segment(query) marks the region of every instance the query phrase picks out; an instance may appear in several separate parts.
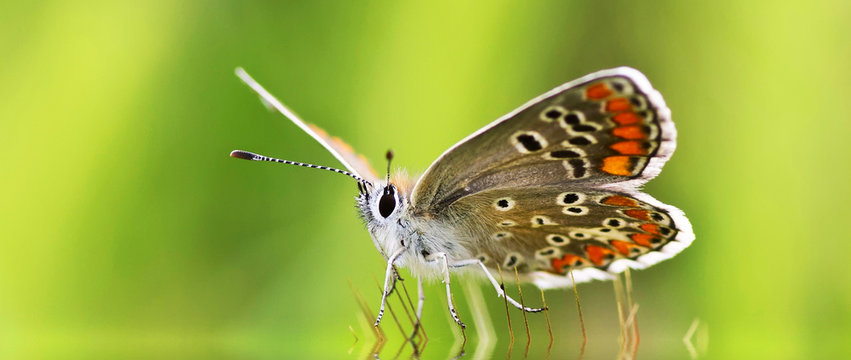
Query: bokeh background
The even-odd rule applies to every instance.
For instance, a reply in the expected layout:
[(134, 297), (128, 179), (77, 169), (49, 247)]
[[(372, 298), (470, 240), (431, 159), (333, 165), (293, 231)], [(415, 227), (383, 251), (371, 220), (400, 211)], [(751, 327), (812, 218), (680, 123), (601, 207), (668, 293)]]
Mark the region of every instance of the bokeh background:
[[(373, 338), (351, 289), (360, 292), (374, 312), (380, 295), (372, 278), (382, 276), (383, 264), (353, 208), (355, 185), (344, 177), (316, 171), (240, 161), (227, 157), (229, 150), (242, 148), (294, 160), (337, 166), (332, 156), (280, 116), (266, 110), (232, 72), (241, 65), (306, 119), (347, 140), (381, 169), (385, 149), (395, 149), (396, 164), (417, 173), (457, 140), (544, 91), (592, 71), (626, 64), (642, 70), (665, 96), (679, 130), (679, 149), (662, 174), (645, 188), (652, 194), (685, 210), (695, 227), (697, 241), (676, 258), (632, 275), (641, 333), (640, 358), (689, 359), (682, 337), (697, 318), (701, 358), (753, 360), (851, 357), (851, 240), (848, 235), (851, 114), (851, 3), (842, 0), (797, 2), (719, 0), (703, 2), (665, 1), (400, 2), (44, 1), (0, 3), (0, 327), (0, 359), (113, 358), (361, 358), (370, 354)], [(456, 284), (460, 315), (471, 325), (465, 358), (506, 357), (508, 338), (503, 304), (487, 285)], [(586, 358), (614, 358), (618, 352), (618, 320), (612, 283), (592, 283), (579, 286), (589, 338)], [(430, 284), (424, 322), (430, 338), (423, 358), (447, 358), (459, 352), (439, 284)], [(581, 341), (572, 291), (547, 292), (556, 339), (552, 358), (576, 358)], [(470, 306), (487, 311), (495, 341), (490, 352), (479, 351)], [(545, 355), (546, 326), (541, 316), (531, 316), (531, 359)], [(391, 359), (403, 344), (395, 323), (384, 319), (389, 342), (379, 356)], [(516, 358), (521, 358), (525, 341), (521, 315), (513, 310)], [(524, 286), (527, 302), (540, 303), (534, 288)]]

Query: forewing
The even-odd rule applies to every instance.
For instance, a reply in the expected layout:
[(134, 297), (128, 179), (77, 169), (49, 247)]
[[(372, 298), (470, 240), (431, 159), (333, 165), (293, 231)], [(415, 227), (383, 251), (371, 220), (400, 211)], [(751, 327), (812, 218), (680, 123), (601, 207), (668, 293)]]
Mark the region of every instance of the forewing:
[(670, 112), (660, 94), (652, 88), (643, 74), (629, 67), (597, 72), (563, 85), (533, 100), (483, 128), (450, 148), (429, 167), (417, 183), (412, 193), (412, 204), (424, 212), (437, 213), (459, 199), (488, 189), (556, 185), (591, 187), (611, 186), (616, 183), (619, 188), (635, 188), (657, 175), (674, 150), (676, 131), (670, 119)]
[(266, 106), (279, 112), (312, 137), (324, 147), (336, 158), (351, 172), (371, 182), (377, 180), (377, 174), (370, 165), (365, 157), (355, 152), (353, 148), (339, 138), (330, 136), (322, 129), (301, 119), (258, 83), (246, 72), (241, 68), (236, 68), (236, 75), (260, 96), (261, 100)]
[(618, 192), (606, 190), (569, 190), (556, 186), (487, 190), (460, 199), (447, 207), (447, 213), (459, 229), (468, 229), (470, 253), (475, 254), (489, 267), (516, 268), (543, 288), (565, 286), (569, 280), (565, 275), (568, 270), (575, 269), (576, 282), (609, 278), (627, 268), (642, 268), (672, 256), (688, 246), (694, 238), (690, 224), (681, 211), (640, 192)]

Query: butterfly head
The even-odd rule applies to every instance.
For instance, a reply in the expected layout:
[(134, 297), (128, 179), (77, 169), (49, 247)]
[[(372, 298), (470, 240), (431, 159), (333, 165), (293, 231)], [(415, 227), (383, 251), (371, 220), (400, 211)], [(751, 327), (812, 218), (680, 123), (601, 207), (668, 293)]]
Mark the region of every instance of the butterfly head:
[(377, 248), (383, 253), (391, 253), (400, 246), (404, 247), (404, 241), (396, 241), (403, 238), (409, 221), (408, 211), (410, 204), (408, 196), (410, 192), (410, 180), (405, 172), (397, 172), (391, 179), (390, 170), (390, 165), (393, 156), (392, 151), (387, 151), (387, 175), (384, 181), (375, 181), (374, 186), (369, 188), (365, 186), (361, 187), (361, 192), (358, 198), (358, 207)]
[(386, 154), (387, 164), (387, 171), (386, 180), (382, 183), (377, 183), (374, 188), (368, 188), (365, 186), (359, 186), (360, 193), (359, 197), (361, 210), (364, 216), (370, 224), (377, 223), (379, 224), (397, 219), (407, 205), (405, 197), (400, 192), (400, 187), (391, 180), (390, 173), (390, 165), (394, 154), (389, 149)]
[(396, 220), (407, 205), (406, 200), (400, 192), (398, 187), (391, 183), (382, 183), (370, 188), (363, 187), (359, 197), (359, 203), (363, 214), (369, 223), (381, 223)]
[(411, 227), (409, 190), (404, 180), (397, 183), (395, 178), (389, 182), (377, 180), (372, 188), (362, 187), (363, 191), (358, 195), (357, 202), (360, 213), (377, 249), (383, 254), (390, 254), (405, 246)]
[(361, 191), (358, 198), (359, 207), (365, 219), (369, 224), (373, 223), (378, 224), (393, 222), (398, 223), (399, 217), (406, 213), (410, 204), (410, 199), (409, 195), (412, 187), (412, 180), (404, 170), (400, 170), (383, 180), (374, 181), (370, 187), (364, 186), (359, 187)]

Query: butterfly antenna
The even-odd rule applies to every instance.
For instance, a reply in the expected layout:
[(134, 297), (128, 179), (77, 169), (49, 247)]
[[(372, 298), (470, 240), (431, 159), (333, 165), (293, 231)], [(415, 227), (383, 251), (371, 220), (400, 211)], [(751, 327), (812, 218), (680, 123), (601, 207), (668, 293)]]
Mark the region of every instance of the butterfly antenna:
[(311, 168), (325, 170), (334, 172), (348, 176), (356, 180), (360, 183), (363, 183), (372, 186), (372, 184), (360, 177), (350, 172), (343, 170), (331, 167), (311, 164), (292, 161), (279, 159), (240, 150), (235, 150), (230, 153), (231, 157), (247, 160), (256, 161), (261, 161), (274, 162)]
[(301, 119), (290, 109), (283, 104), (256, 81), (243, 69), (239, 67), (235, 69), (235, 74), (259, 96), (262, 102), (267, 108), (276, 110), (317, 141), (348, 169), (355, 169), (352, 163), (352, 159), (347, 159), (334, 145), (335, 140), (327, 136), (323, 131)]
[(390, 173), (391, 163), (394, 155), (391, 149), (386, 152), (387, 166), (386, 180), (388, 184), (390, 181)]

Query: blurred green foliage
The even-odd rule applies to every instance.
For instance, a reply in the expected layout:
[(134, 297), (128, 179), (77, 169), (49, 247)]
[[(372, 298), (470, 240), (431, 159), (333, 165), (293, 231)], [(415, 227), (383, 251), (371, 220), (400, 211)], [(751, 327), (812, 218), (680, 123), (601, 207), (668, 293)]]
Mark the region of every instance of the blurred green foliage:
[[(685, 210), (693, 223), (698, 240), (678, 257), (634, 274), (643, 358), (688, 358), (682, 338), (696, 317), (712, 339), (704, 356), (719, 359), (851, 357), (851, 277), (849, 235), (839, 226), (849, 219), (851, 38), (849, 1), (774, 2), (725, 0), (705, 2), (665, 1), (403, 2), (40, 1), (0, 3), (0, 258), (0, 357), (7, 359), (52, 358), (358, 358), (372, 341), (346, 280), (376, 309), (379, 295), (372, 276), (382, 276), (383, 263), (353, 209), (354, 184), (345, 178), (316, 171), (236, 161), (226, 156), (231, 149), (242, 148), (294, 160), (337, 165), (322, 148), (278, 115), (267, 112), (232, 73), (241, 65), (306, 119), (347, 140), (381, 167), (383, 150), (394, 148), (398, 164), (418, 173), (455, 141), (544, 91), (592, 71), (626, 64), (642, 70), (665, 96), (679, 130), (679, 149), (660, 176), (646, 187), (650, 193)], [(587, 358), (613, 358), (617, 352), (618, 325), (611, 282), (580, 286), (589, 334)], [(558, 358), (576, 355), (581, 340), (570, 291), (549, 291)], [(444, 359), (454, 341), (439, 284), (430, 284), (424, 322), (431, 340), (423, 356)], [(508, 346), (503, 304), (486, 285), (483, 296), (499, 341), (493, 356), (502, 357)], [(546, 345), (543, 317), (531, 315), (534, 359)], [(392, 357), (401, 342), (392, 322), (383, 325), (391, 339), (381, 357)], [(462, 318), (473, 324), (461, 283), (455, 292)], [(513, 311), (518, 356), (525, 340), (518, 313)], [(527, 302), (538, 303), (533, 287), (526, 287)], [(354, 340), (349, 325), (361, 340), (347, 356)], [(465, 351), (475, 357), (475, 339)]]

